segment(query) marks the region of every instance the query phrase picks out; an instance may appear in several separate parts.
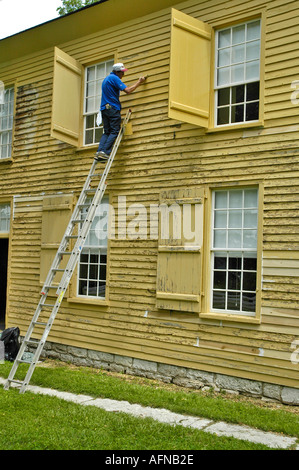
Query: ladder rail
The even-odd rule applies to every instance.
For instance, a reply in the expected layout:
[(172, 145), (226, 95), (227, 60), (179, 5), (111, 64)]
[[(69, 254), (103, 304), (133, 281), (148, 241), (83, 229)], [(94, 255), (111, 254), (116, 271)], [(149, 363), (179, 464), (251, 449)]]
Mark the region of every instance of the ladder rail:
[[(74, 271), (77, 264), (93, 221), (106, 189), (106, 180), (124, 133), (127, 124), (131, 116), (131, 109), (129, 109), (116, 139), (114, 143), (112, 151), (108, 159), (95, 192), (92, 202), (88, 206), (88, 210), (85, 219), (82, 219), (82, 225), (80, 230), (82, 207), (86, 203), (91, 180), (94, 174), (98, 161), (94, 160), (85, 182), (62, 239), (46, 278), (41, 292), (41, 296), (24, 338), (3, 389), (8, 390), (12, 382), (16, 382), (20, 384), (20, 393), (24, 393), (33, 373), (53, 324)], [(40, 340), (34, 341), (37, 345), (36, 349), (24, 380), (20, 382), (13, 379), (20, 363), (24, 362), (22, 358), (28, 343), (32, 343), (30, 339), (34, 329), (37, 324), (45, 326)], [(39, 317), (44, 307), (52, 309), (47, 322), (38, 322)], [(54, 304), (45, 304), (50, 289), (55, 288), (57, 297)], [(58, 269), (64, 253), (70, 255), (68, 262), (65, 269)], [(52, 285), (56, 273), (61, 271), (63, 272), (62, 276), (58, 285)], [(77, 238), (74, 246), (71, 251), (65, 251), (73, 238)], [(78, 233), (76, 237), (72, 235), (73, 231), (77, 225)]]

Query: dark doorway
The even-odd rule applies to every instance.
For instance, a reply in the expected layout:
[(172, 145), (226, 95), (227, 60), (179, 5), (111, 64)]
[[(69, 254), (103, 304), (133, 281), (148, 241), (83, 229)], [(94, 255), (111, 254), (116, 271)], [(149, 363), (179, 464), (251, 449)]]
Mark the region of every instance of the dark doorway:
[(7, 283), (7, 277), (8, 255), (8, 239), (0, 239), (0, 330), (4, 330), (5, 328), (6, 305)]

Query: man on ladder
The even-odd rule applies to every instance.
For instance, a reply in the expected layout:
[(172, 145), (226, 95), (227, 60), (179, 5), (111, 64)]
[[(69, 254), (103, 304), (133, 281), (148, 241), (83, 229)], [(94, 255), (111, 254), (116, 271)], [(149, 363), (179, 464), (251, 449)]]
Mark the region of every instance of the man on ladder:
[(127, 70), (122, 63), (117, 63), (113, 65), (112, 72), (104, 80), (102, 84), (102, 94), (100, 111), (104, 128), (104, 132), (100, 141), (97, 153), (95, 158), (98, 160), (104, 159), (108, 159), (112, 148), (121, 127), (121, 104), (119, 99), (120, 91), (123, 91), (128, 94), (132, 93), (140, 85), (145, 82), (146, 77), (140, 77), (136, 83), (128, 87), (122, 82), (122, 78)]

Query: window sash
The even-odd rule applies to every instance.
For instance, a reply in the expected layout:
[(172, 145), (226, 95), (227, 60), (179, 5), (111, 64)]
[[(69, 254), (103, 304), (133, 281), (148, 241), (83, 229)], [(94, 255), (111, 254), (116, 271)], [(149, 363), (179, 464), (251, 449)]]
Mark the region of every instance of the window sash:
[(103, 132), (103, 126), (97, 126), (96, 119), (100, 108), (101, 98), (101, 88), (103, 80), (111, 71), (114, 62), (113, 58), (102, 62), (86, 67), (85, 74), (83, 114), (84, 118), (84, 146), (91, 145), (99, 142), (100, 139)]
[(213, 192), (213, 205), (211, 253), (211, 311), (255, 316), (256, 308), (257, 268), (257, 240), (258, 218), (258, 190), (254, 188), (246, 189), (218, 190)]
[[(214, 86), (215, 90), (215, 126), (234, 125), (249, 122), (254, 122), (259, 120), (259, 92), (260, 70), (261, 20), (253, 20), (248, 22), (219, 30), (216, 34), (215, 49), (215, 82)], [(234, 99), (232, 95), (239, 88), (243, 93), (243, 98), (238, 100)], [(225, 105), (221, 104), (220, 93), (228, 93), (229, 96)], [(249, 88), (255, 86), (255, 97), (250, 96)]]
[[(91, 226), (83, 248), (80, 257), (78, 265), (77, 286), (77, 297), (100, 298), (105, 298), (107, 266), (107, 250), (109, 211), (108, 196), (105, 196), (98, 208), (97, 213)], [(83, 222), (89, 209), (86, 209), (81, 212), (81, 218)], [(91, 200), (86, 201), (91, 203)]]
[(0, 158), (2, 159), (11, 157), (12, 145), (13, 120), (14, 108), (14, 88), (12, 87), (5, 90), (4, 95), (4, 103), (0, 105)]
[(0, 204), (0, 233), (9, 233), (10, 229), (10, 221), (11, 211), (10, 204)]

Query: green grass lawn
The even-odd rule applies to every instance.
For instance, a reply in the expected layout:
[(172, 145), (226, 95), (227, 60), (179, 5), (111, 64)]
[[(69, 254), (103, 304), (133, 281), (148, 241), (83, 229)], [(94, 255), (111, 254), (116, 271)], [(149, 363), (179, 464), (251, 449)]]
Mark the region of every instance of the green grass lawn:
[[(94, 407), (86, 407), (61, 400), (57, 398), (31, 394), (28, 390), (23, 396), (13, 389), (5, 391), (0, 386), (0, 419), (5, 425), (0, 427), (0, 449), (37, 449), (42, 450), (46, 449), (139, 450), (221, 450), (229, 450), (266, 449), (266, 447), (231, 438), (219, 437), (198, 430), (162, 424), (150, 419), (139, 419), (123, 413), (110, 413)], [(281, 433), (299, 438), (299, 416), (296, 409), (289, 411), (289, 407), (273, 409), (265, 405), (261, 406), (244, 399), (231, 399), (226, 395), (192, 391), (146, 379), (110, 373), (94, 369), (70, 367), (59, 362), (47, 361), (44, 366), (37, 366), (30, 384), (98, 397), (123, 400), (157, 408), (165, 408), (178, 413), (247, 425), (263, 430)], [(0, 364), (0, 376), (7, 378), (12, 363)], [(26, 366), (19, 368), (21, 373), (25, 374)]]

